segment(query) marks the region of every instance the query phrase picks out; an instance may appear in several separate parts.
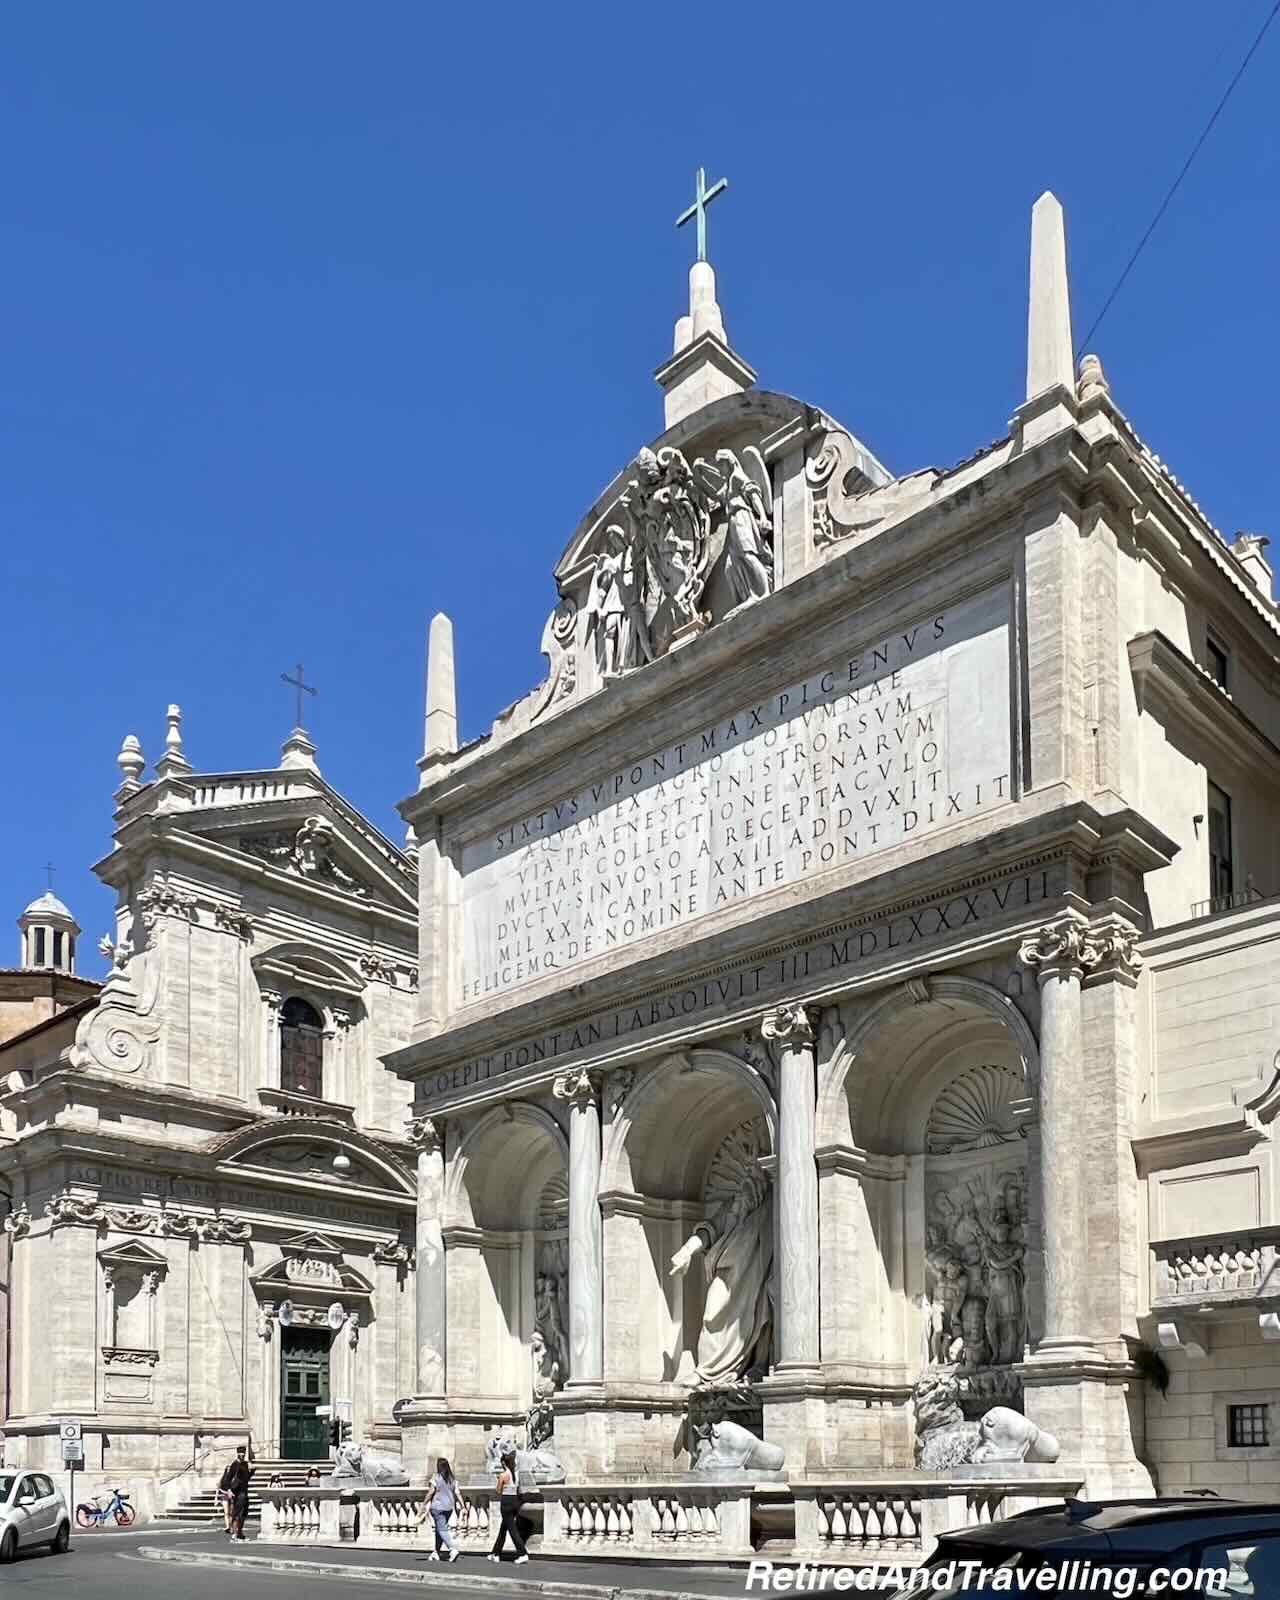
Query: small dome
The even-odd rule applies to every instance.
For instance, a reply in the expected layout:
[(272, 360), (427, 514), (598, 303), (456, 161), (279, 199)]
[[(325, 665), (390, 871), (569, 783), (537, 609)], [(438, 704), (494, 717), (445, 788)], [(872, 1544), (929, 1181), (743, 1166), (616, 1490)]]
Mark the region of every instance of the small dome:
[(47, 890), (27, 906), (22, 914), (23, 918), (34, 917), (49, 919), (60, 918), (70, 922), (75, 922), (73, 915), (66, 906), (51, 890)]

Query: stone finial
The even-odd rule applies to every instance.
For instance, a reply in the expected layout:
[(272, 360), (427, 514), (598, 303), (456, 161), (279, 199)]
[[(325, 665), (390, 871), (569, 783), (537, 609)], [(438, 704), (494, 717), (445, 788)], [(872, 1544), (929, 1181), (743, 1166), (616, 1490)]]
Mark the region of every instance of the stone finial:
[(415, 828), (411, 823), (407, 828), (403, 850), (405, 855), (416, 867), (418, 859), (419, 843)]
[(707, 260), (695, 260), (689, 272), (689, 312), (676, 320), (673, 354), (654, 376), (664, 392), (664, 424), (669, 429), (686, 416), (723, 397), (745, 391), (754, 383), (756, 374), (729, 345), (722, 312), (717, 297), (715, 270)]
[(165, 753), (156, 764), (156, 774), (162, 778), (184, 776), (193, 770), (183, 751), (181, 726), (182, 716), (181, 707), (171, 703), (167, 708), (166, 719)]
[(1077, 398), (1082, 402), (1100, 395), (1106, 395), (1110, 392), (1100, 359), (1096, 354), (1087, 354), (1082, 358), (1079, 368), (1077, 384)]
[(453, 632), (451, 620), (443, 613), (437, 613), (431, 620), (428, 645), (424, 755), (428, 757), (451, 754), (457, 750), (457, 724)]
[(319, 771), (316, 759), (317, 747), (303, 728), (299, 727), (294, 728), (282, 746), (280, 768), (288, 770), (307, 770), (315, 772)]
[(122, 774), (122, 782), (116, 798), (122, 799), (142, 788), (141, 776), (145, 766), (145, 759), (139, 739), (135, 734), (127, 734), (124, 739), (116, 759)]
[(1074, 391), (1074, 380), (1064, 218), (1062, 206), (1053, 193), (1046, 191), (1036, 202), (1032, 212), (1026, 396), (1029, 400), (1058, 385)]
[(1236, 558), (1249, 580), (1267, 602), (1272, 602), (1272, 588), (1273, 570), (1264, 553), (1269, 544), (1269, 539), (1261, 533), (1241, 531), (1237, 533), (1230, 546), (1231, 552)]

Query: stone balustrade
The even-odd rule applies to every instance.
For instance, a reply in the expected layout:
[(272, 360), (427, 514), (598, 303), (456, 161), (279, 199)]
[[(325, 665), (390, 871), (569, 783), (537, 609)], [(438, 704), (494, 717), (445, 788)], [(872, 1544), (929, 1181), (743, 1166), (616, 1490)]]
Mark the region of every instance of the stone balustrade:
[(752, 1483), (740, 1480), (716, 1482), (706, 1486), (662, 1480), (619, 1485), (615, 1479), (602, 1482), (544, 1486), (544, 1526), (540, 1549), (545, 1554), (574, 1554), (611, 1550), (620, 1555), (678, 1560), (705, 1557), (750, 1557), (752, 1550), (750, 1535)]
[[(757, 1483), (725, 1478), (698, 1484), (666, 1478), (620, 1484), (617, 1479), (545, 1486), (523, 1505), (521, 1516), (534, 1524), (534, 1546), (544, 1555), (614, 1554), (626, 1558), (677, 1561), (750, 1559), (763, 1546), (775, 1557), (860, 1566), (925, 1560), (940, 1533), (990, 1522), (1042, 1504), (1058, 1503), (1078, 1491), (1081, 1482), (1056, 1468), (1023, 1466), (1016, 1469), (974, 1469), (972, 1482), (919, 1472), (872, 1478)], [(328, 1545), (347, 1543), (375, 1549), (431, 1549), (432, 1531), (429, 1519), (420, 1522), (425, 1490), (411, 1487), (263, 1491), (261, 1543)], [(492, 1487), (462, 1487), (450, 1528), (460, 1552), (476, 1554), (488, 1550), (497, 1534), (499, 1515)]]
[(1150, 1247), (1152, 1272), (1151, 1297), (1153, 1311), (1195, 1310), (1199, 1305), (1253, 1304), (1261, 1298), (1280, 1298), (1280, 1228), (1272, 1227), (1152, 1242)]
[(853, 1566), (910, 1565), (927, 1559), (941, 1534), (988, 1523), (1043, 1505), (1057, 1504), (1080, 1491), (1081, 1478), (1064, 1476), (1059, 1468), (1021, 1466), (1014, 1468), (966, 1469), (975, 1473), (973, 1481), (919, 1472), (875, 1480), (812, 1480), (791, 1485), (795, 1508), (793, 1555), (798, 1559)]

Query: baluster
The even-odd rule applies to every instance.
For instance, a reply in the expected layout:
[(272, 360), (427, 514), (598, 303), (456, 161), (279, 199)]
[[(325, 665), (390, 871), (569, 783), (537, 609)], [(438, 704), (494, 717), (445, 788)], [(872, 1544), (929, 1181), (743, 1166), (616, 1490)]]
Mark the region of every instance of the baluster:
[(634, 1532), (632, 1507), (630, 1502), (626, 1500), (620, 1500), (619, 1504), (620, 1536), (626, 1540), (632, 1539)]
[(688, 1533), (689, 1529), (688, 1516), (683, 1498), (677, 1498), (676, 1503), (676, 1509), (674, 1521), (674, 1532), (677, 1538)]
[(608, 1501), (608, 1510), (606, 1530), (607, 1537), (614, 1540), (618, 1539), (620, 1532), (620, 1522), (617, 1501), (611, 1497)]
[(881, 1535), (881, 1520), (877, 1505), (878, 1497), (869, 1497), (866, 1503), (866, 1535), (869, 1540), (878, 1540)]
[(904, 1541), (914, 1542), (918, 1534), (919, 1523), (918, 1521), (919, 1507), (917, 1503), (908, 1499), (904, 1501), (900, 1524), (900, 1534)]
[(686, 1514), (687, 1528), (691, 1537), (700, 1537), (703, 1532), (703, 1522), (702, 1511), (696, 1502), (690, 1502)]
[(869, 1532), (867, 1515), (868, 1505), (866, 1500), (855, 1495), (848, 1501), (848, 1538), (865, 1541)]
[(710, 1503), (703, 1508), (703, 1532), (711, 1538), (718, 1539), (720, 1531), (715, 1506)]
[(832, 1501), (831, 1520), (830, 1524), (832, 1540), (842, 1540), (852, 1536), (853, 1531), (850, 1519), (846, 1517), (843, 1501), (838, 1497)]
[(672, 1509), (672, 1499), (664, 1498), (659, 1501), (660, 1511), (660, 1531), (664, 1535), (674, 1538), (676, 1531), (676, 1519)]
[(897, 1519), (894, 1509), (894, 1500), (886, 1495), (882, 1501), (882, 1532), (885, 1540), (896, 1541), (898, 1529)]
[(576, 1538), (581, 1535), (582, 1525), (579, 1502), (575, 1497), (569, 1501), (568, 1531), (569, 1537)]

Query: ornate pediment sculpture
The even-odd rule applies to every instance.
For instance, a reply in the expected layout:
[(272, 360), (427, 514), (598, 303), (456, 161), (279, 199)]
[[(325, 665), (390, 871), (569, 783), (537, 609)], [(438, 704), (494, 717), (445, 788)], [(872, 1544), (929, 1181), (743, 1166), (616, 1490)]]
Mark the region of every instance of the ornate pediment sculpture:
[[(609, 680), (655, 659), (704, 630), (715, 620), (771, 593), (774, 585), (772, 537), (772, 488), (763, 458), (753, 445), (738, 452), (725, 448), (689, 462), (678, 448), (644, 449), (636, 456), (633, 475), (615, 504), (625, 519), (606, 525), (586, 602), (586, 642), (593, 646), (600, 679)], [(713, 585), (721, 589), (722, 603), (708, 610), (708, 593)]]
[(239, 841), (240, 849), (298, 876), (339, 888), (361, 897), (369, 896), (369, 888), (345, 870), (335, 855), (336, 834), (332, 824), (322, 817), (310, 817), (295, 833), (283, 832), (242, 836)]

